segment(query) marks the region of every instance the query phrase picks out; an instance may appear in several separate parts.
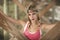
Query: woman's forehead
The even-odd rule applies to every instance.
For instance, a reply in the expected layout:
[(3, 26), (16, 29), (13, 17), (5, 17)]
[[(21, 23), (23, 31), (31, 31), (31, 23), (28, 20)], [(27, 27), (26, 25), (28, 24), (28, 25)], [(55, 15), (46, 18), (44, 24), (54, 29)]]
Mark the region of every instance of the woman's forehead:
[(29, 13), (35, 12), (33, 10), (29, 10)]
[(29, 13), (37, 13), (37, 12), (33, 10), (29, 10)]
[(29, 14), (36, 14), (36, 12), (29, 12)]

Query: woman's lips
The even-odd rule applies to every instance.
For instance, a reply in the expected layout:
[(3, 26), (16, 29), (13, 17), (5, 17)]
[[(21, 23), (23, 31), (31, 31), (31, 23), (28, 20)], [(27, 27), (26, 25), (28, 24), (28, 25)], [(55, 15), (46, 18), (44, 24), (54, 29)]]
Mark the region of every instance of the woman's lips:
[(32, 20), (34, 20), (33, 18)]

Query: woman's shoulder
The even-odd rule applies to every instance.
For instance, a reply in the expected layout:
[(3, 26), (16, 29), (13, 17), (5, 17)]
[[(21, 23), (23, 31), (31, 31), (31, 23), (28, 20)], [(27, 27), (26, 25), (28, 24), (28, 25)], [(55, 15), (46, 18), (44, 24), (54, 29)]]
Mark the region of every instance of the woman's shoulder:
[(42, 24), (42, 25), (41, 29), (45, 31), (48, 31), (53, 28), (56, 24)]
[(28, 20), (27, 23), (30, 23)]
[(56, 25), (54, 24), (42, 24), (42, 28), (47, 28), (54, 27)]
[(25, 31), (29, 24), (29, 21), (27, 21), (24, 27), (24, 31)]
[(41, 25), (43, 26), (55, 26), (57, 24), (48, 24), (44, 23), (44, 24)]
[(29, 25), (30, 23), (28, 20), (25, 24), (25, 25)]

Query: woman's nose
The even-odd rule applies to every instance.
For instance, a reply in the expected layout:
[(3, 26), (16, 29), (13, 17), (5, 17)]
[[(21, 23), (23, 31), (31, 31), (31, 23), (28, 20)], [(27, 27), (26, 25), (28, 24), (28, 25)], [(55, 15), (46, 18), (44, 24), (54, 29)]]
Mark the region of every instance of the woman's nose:
[(33, 15), (30, 16), (33, 18)]

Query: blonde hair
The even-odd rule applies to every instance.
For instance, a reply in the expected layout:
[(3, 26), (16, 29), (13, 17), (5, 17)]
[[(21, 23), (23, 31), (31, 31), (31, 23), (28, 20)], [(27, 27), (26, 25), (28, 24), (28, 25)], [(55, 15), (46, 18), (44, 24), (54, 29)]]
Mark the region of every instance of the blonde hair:
[[(30, 23), (29, 28), (31, 24), (31, 21), (29, 17), (28, 16), (29, 25)], [(37, 21), (41, 20), (40, 19), (37, 13)]]

